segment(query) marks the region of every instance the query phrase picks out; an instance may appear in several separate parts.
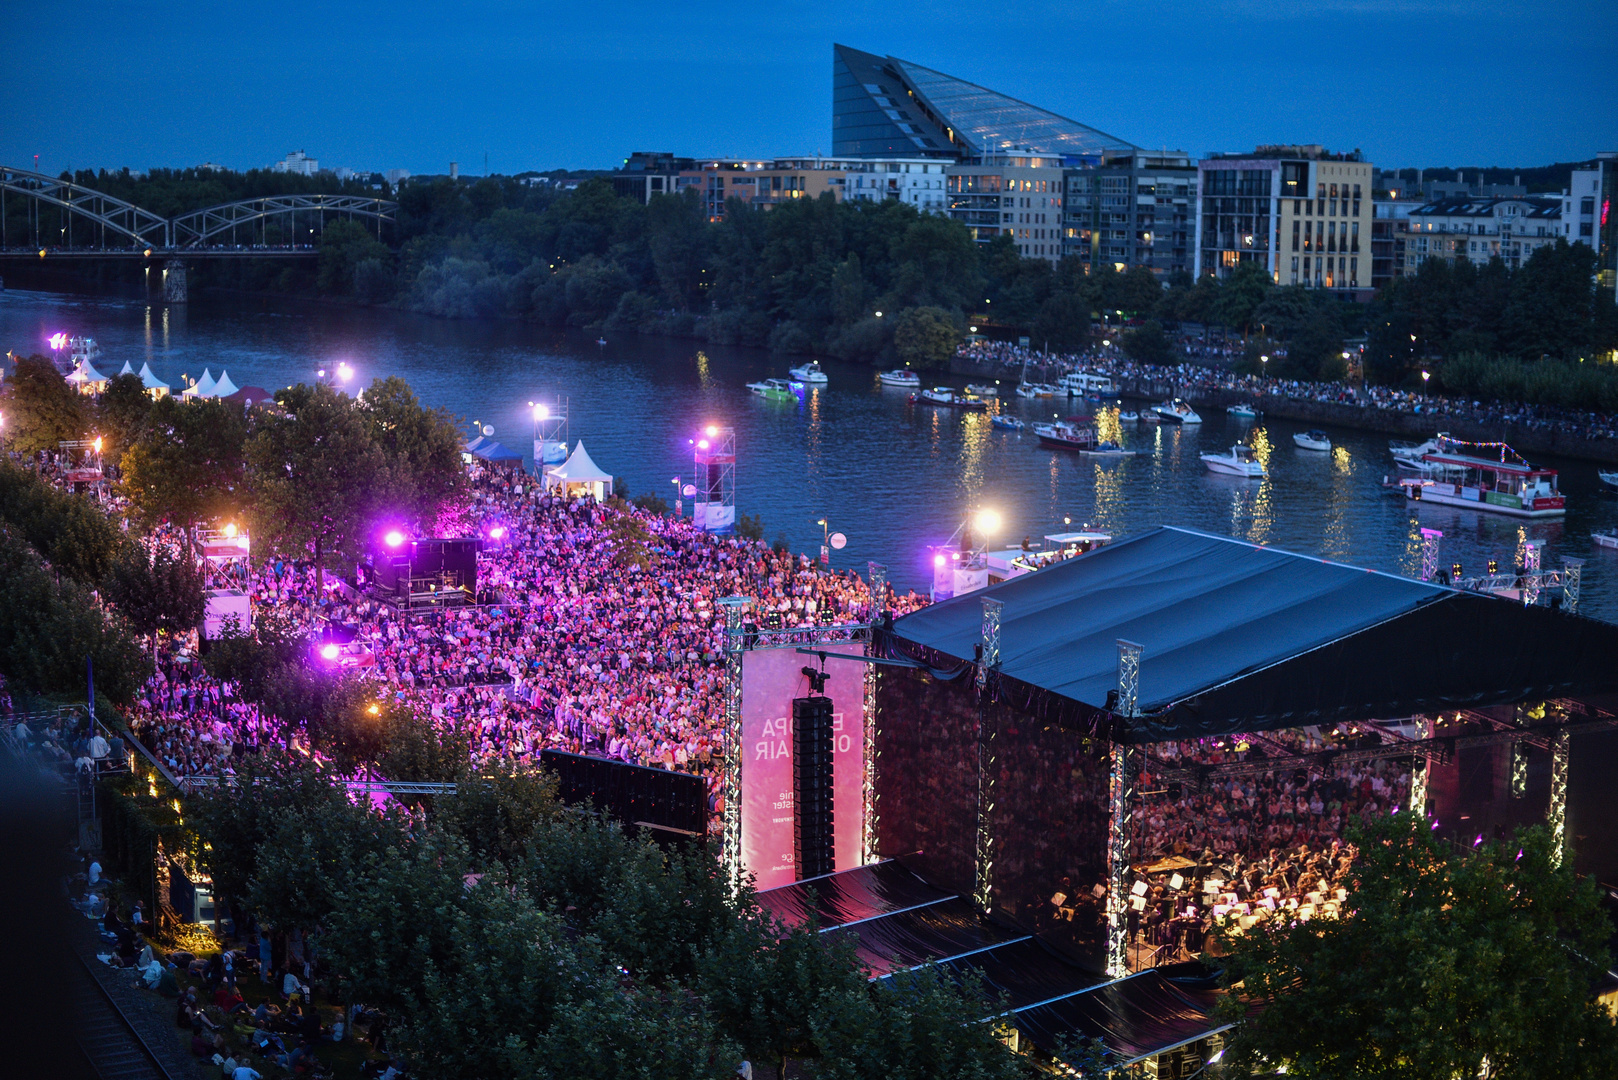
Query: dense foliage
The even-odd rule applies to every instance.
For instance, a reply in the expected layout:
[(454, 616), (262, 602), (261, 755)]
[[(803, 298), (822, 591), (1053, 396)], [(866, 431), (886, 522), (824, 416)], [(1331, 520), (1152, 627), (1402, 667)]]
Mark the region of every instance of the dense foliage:
[[(1363, 830), (1342, 918), (1302, 921), (1270, 919), (1243, 933), (1223, 935), (1223, 945), (1234, 952), (1226, 976), (1240, 985), (1241, 999), (1226, 1003), (1242, 1027), (1227, 1059), (1239, 1067), (1284, 1066), (1289, 1076), (1319, 1080), (1425, 1080), (1487, 1076), (1498, 1080), (1606, 1077), (1618, 1055), (1618, 1029), (1590, 992), (1611, 962), (1607, 944), (1612, 932), (1595, 883), (1558, 864), (1544, 828), (1527, 829), (1512, 840), (1458, 852), (1414, 814), (1373, 819)], [(1245, 1015), (1245, 1000), (1265, 1003), (1256, 1015)]]

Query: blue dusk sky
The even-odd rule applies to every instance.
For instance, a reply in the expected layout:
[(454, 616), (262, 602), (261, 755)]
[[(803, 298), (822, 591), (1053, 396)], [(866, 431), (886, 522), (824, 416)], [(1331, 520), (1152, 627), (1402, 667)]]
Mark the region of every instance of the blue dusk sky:
[(829, 151), (832, 42), (913, 61), (1032, 102), (1141, 145), (1205, 152), (1272, 142), (1313, 142), (1363, 152), (1381, 166), (1526, 165), (1585, 159), (1618, 147), (1618, 99), (1612, 85), (1618, 2), (1601, 0), (1077, 0), (951, 5), (904, 0), (872, 5), (699, 2), (524, 3), (477, 0), (449, 3), (284, 0), (268, 4), (88, 0), (76, 6), (12, 3), (0, 23), (0, 52), (11, 61), (0, 124), (0, 164), (45, 170), (221, 164), (234, 168), (262, 167), (299, 148), (329, 167), (445, 172), (453, 159), (469, 174), (537, 169), (611, 167), (634, 149), (697, 155), (771, 156)]

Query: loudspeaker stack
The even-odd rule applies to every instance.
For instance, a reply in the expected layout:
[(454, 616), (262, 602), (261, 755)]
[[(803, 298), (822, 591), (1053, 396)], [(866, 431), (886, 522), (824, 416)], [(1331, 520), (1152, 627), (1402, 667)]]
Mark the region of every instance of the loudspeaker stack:
[(797, 875), (800, 880), (831, 873), (834, 869), (833, 758), (832, 701), (822, 696), (793, 699), (793, 754), (795, 825), (795, 854)]

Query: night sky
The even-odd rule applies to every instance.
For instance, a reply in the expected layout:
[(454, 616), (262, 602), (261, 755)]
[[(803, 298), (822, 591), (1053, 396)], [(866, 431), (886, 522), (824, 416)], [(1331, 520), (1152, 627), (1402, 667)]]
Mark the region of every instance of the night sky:
[(185, 166), (211, 161), (235, 168), (262, 167), (299, 148), (329, 167), (445, 172), (453, 159), (469, 174), (533, 169), (612, 167), (633, 149), (748, 156), (829, 152), (832, 43), (903, 57), (1052, 109), (1140, 145), (1192, 151), (1247, 149), (1260, 142), (1320, 142), (1332, 149), (1360, 149), (1382, 166), (1525, 165), (1584, 159), (1618, 146), (1612, 59), (1618, 24), (1615, 0), (1088, 0), (946, 5), (907, 0), (875, 4), (690, 3), (350, 2), (87, 2), (76, 5), (7, 3), (0, 36), (9, 71), (0, 116), (0, 163), (54, 173), (66, 168)]

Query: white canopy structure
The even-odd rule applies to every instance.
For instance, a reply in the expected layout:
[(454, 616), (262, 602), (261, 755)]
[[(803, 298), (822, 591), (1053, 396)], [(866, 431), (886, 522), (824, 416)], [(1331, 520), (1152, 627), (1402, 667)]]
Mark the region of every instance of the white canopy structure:
[[(171, 389), (170, 385), (158, 379), (150, 368), (149, 363), (143, 363), (139, 375), (145, 388), (153, 398), (160, 398), (167, 395)], [(126, 371), (128, 366), (126, 362)]]
[(182, 397), (202, 398), (212, 396), (215, 386), (215, 380), (211, 374), (209, 369), (205, 367), (203, 376), (195, 383), (182, 392)]
[(92, 366), (87, 359), (81, 359), (75, 366), (74, 370), (67, 376), (67, 380), (76, 386), (83, 393), (99, 392), (104, 389), (110, 379)]
[(135, 373), (130, 363), (127, 359), (118, 374), (119, 376), (136, 374)]
[(238, 392), (239, 388), (231, 381), (227, 371), (222, 370), (221, 374), (214, 387), (213, 391), (207, 396), (214, 397), (227, 397)]
[(546, 468), (544, 472), (543, 487), (548, 492), (559, 489), (565, 497), (584, 495), (600, 502), (613, 493), (613, 478), (598, 467), (589, 456), (581, 441), (577, 442), (571, 455), (563, 464)]

